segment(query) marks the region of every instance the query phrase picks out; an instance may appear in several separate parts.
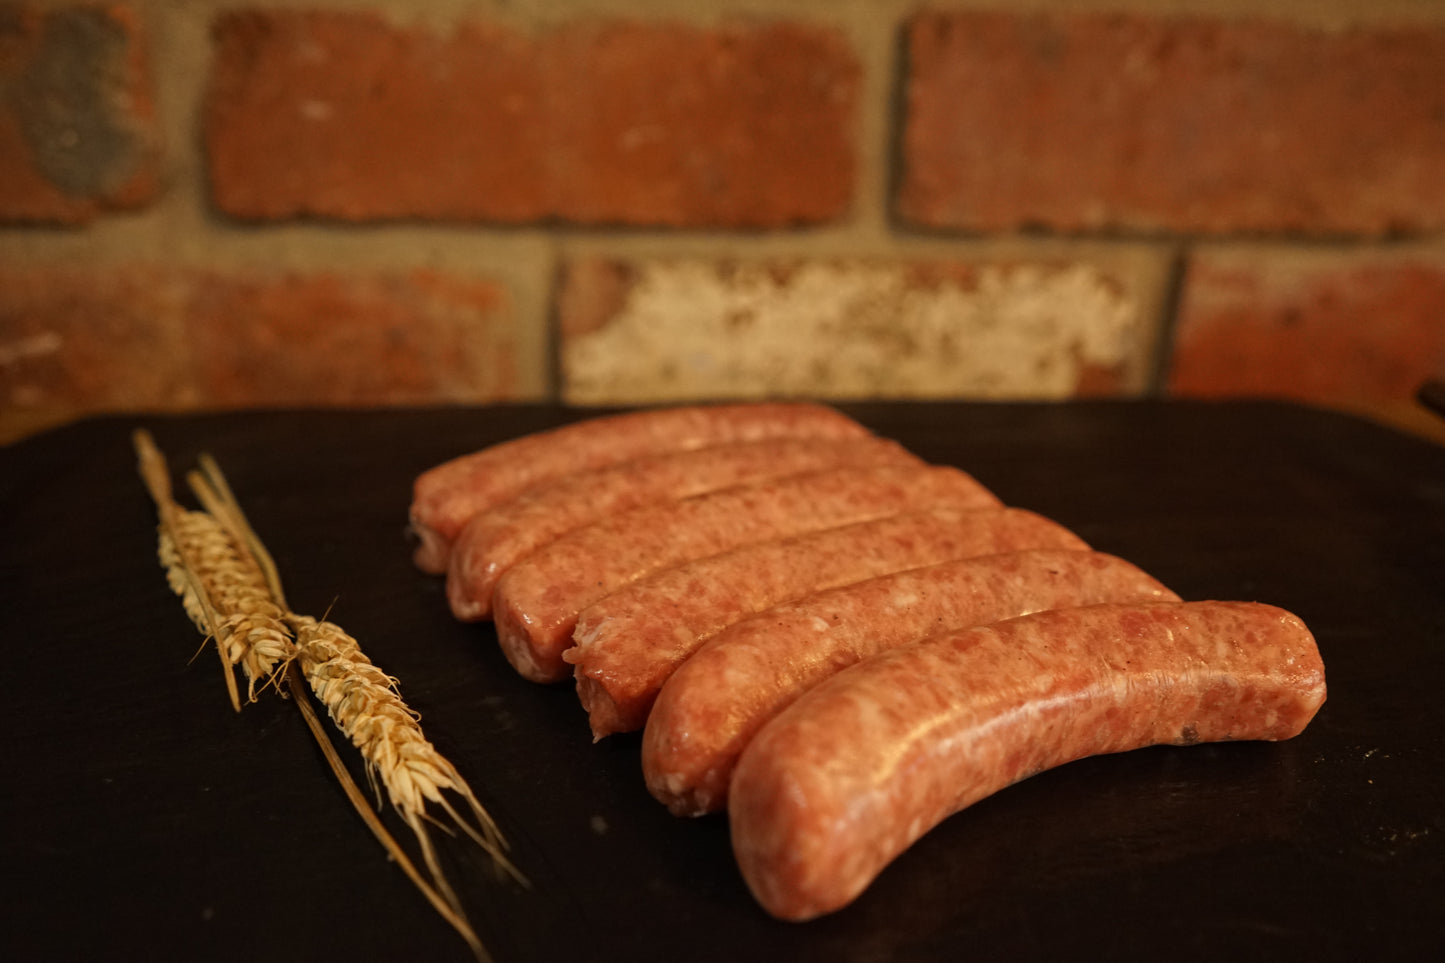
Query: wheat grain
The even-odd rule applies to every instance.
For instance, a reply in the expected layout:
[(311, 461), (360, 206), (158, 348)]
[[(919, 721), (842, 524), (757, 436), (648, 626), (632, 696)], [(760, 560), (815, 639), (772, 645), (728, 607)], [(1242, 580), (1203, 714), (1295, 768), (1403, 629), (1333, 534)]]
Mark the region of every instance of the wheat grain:
[(182, 556), (170, 534), (162, 527), (159, 532), (158, 545), (158, 555), (165, 572), (168, 585), (175, 594), (181, 598), (184, 609), (198, 629), (204, 633), (209, 633), (211, 629), (206, 603), (201, 600), (198, 589), (191, 579)]
[(281, 608), (273, 602), (262, 570), (243, 545), (239, 545), (216, 519), (207, 513), (177, 508), (161, 527), (159, 554), (172, 590), (180, 596), (185, 609), (200, 630), (213, 636), (228, 668), (240, 665), (248, 681), (248, 701), (255, 701), (257, 685), (269, 682), (278, 668), (294, 655), (294, 645)]
[(257, 683), (267, 684), (294, 654), (294, 647), (280, 607), (272, 600), (267, 572), (230, 525), (210, 513), (186, 510), (175, 500), (165, 459), (148, 433), (140, 430), (134, 436), (140, 474), (157, 507), (159, 518), (158, 554), (171, 589), (179, 595), (187, 613), (202, 632), (215, 639), (225, 670), (226, 685), (234, 709), (241, 706), (232, 668), (239, 665), (248, 679), (248, 701), (255, 701)]
[[(210, 602), (204, 583), (189, 566), (177, 542), (177, 530), (200, 526), (196, 522), (187, 527), (183, 512), (177, 506), (164, 504), (153, 485), (151, 494), (156, 495), (162, 521), (159, 527), (158, 554), (169, 586), (182, 600), (184, 610), (207, 639), (218, 638), (222, 632), (221, 619)], [(238, 690), (232, 667), (222, 646), (218, 641), (216, 650), (220, 658), (229, 699), (234, 709), (239, 712), (241, 705)], [(143, 450), (142, 465), (146, 463)]]

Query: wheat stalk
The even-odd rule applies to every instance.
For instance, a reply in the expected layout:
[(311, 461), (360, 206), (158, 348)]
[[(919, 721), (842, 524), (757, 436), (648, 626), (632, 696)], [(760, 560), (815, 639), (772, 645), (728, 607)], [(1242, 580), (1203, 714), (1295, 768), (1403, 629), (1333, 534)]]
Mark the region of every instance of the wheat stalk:
[(307, 725), (343, 790), (356, 811), (390, 856), (433, 907), (462, 937), (480, 963), (491, 963), (491, 957), (472, 929), (455, 898), (448, 899), (424, 878), (409, 857), (370, 807), (334, 747), (315, 710), (305, 695), (297, 662), (292, 661), (286, 668), (287, 684)]
[[(249, 697), (254, 702), (257, 680), (283, 678), (348, 797), (373, 833), (443, 917), (462, 935), (479, 959), (490, 959), (466, 920), (460, 901), (444, 876), (426, 827), (428, 802), (440, 807), (491, 856), (497, 867), (525, 885), (526, 881), (505, 856), (506, 841), (461, 775), (422, 734), (418, 715), (401, 700), (396, 679), (378, 669), (349, 634), (333, 623), (290, 611), (273, 558), (251, 527), (217, 464), (208, 456), (201, 456), (202, 471), (188, 474), (190, 485), (207, 512), (186, 511), (174, 501), (164, 459), (146, 432), (135, 433), (142, 474), (161, 515), (160, 557), (169, 583), (200, 630), (215, 638), (227, 670), (226, 677), (233, 706), (241, 707), (231, 666), (241, 664), (250, 682)], [(327, 709), (332, 720), (360, 752), (379, 805), (381, 784), (399, 815), (414, 833), (432, 879), (429, 885), (372, 811), (341, 761), (302, 690), (301, 677)], [(443, 791), (455, 793), (465, 801), (477, 823), (474, 827), (450, 802)]]

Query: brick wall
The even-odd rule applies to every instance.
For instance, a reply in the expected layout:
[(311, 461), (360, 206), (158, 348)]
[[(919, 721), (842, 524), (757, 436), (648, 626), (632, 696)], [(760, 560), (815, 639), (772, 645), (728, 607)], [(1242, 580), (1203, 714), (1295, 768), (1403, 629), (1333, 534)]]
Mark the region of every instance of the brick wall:
[(1445, 5), (1435, 0), (971, 0), (965, 2), (726, 0), (708, 4), (639, 0), (308, 0), (81, 3), (0, 0), (0, 438), (84, 412), (265, 406), (460, 403), (556, 398), (584, 404), (781, 395), (839, 398), (1285, 397), (1409, 418), (1415, 386), (1445, 369)]

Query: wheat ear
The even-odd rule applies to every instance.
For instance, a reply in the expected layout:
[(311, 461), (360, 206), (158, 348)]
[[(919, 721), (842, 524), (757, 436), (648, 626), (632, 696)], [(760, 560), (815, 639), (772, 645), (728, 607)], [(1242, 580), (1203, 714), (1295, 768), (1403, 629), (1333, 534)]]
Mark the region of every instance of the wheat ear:
[[(355, 639), (334, 623), (294, 614), (287, 619), (296, 636), (300, 668), (318, 699), (326, 706), (331, 718), (360, 752), (374, 786), (379, 778), (392, 804), (417, 837), (423, 856), (439, 888), (450, 894), (426, 828), (428, 802), (441, 807), (457, 825), (489, 853), (497, 866), (525, 885), (525, 881), (506, 857), (506, 844), (495, 823), (455, 767), (425, 738), (417, 715), (398, 695), (395, 679), (381, 671), (364, 655)], [(450, 802), (443, 790), (457, 794), (466, 802), (478, 824), (475, 828)]]
[[(460, 933), (479, 960), (491, 960), (467, 921), (456, 894), (444, 878), (424, 825), (426, 800), (437, 803), (509, 873), (526, 883), (505, 856), (502, 835), (458, 772), (421, 735), (416, 715), (396, 696), (396, 680), (373, 666), (352, 638), (333, 625), (288, 610), (274, 561), (254, 532), (214, 460), (202, 455), (203, 473), (190, 473), (190, 485), (209, 512), (186, 511), (175, 501), (164, 458), (146, 431), (134, 433), (141, 474), (161, 516), (160, 556), (169, 583), (200, 630), (218, 641), (233, 707), (241, 708), (232, 666), (242, 665), (251, 683), (250, 698), (254, 701), (256, 680), (282, 678), (346, 794), (378, 840), (438, 912)], [(369, 779), (381, 779), (400, 815), (416, 834), (433, 881), (429, 884), (364, 800), (303, 691), (303, 673), (336, 722), (362, 752)], [(476, 831), (441, 794), (447, 788), (466, 798), (482, 829)]]
[(492, 963), (492, 958), (473, 930), (464, 913), (456, 903), (454, 893), (450, 900), (424, 878), (413, 862), (382, 823), (376, 812), (372, 810), (335, 749), (327, 732), (305, 693), (299, 667), (294, 660), (288, 665), (285, 677), (295, 702), (335, 776), (357, 813), (390, 856), (443, 919), (463, 938), (479, 963)]
[[(335, 723), (360, 752), (374, 788), (378, 778), (394, 807), (415, 833), (440, 888), (449, 891), (434, 860), (434, 851), (424, 826), (428, 801), (442, 807), (457, 825), (487, 851), (502, 869), (520, 882), (526, 881), (505, 856), (506, 843), (499, 829), (456, 768), (423, 736), (419, 715), (402, 701), (396, 678), (383, 672), (365, 655), (356, 639), (334, 623), (295, 613), (287, 605), (277, 566), (248, 520), (215, 460), (202, 454), (200, 472), (188, 473), (188, 482), (198, 498), (236, 540), (245, 545), (259, 572), (263, 572), (269, 592), (284, 612), (283, 619), (292, 634), (304, 677)], [(466, 802), (476, 820), (476, 828), (457, 811), (442, 791), (453, 791)]]
[(241, 666), (248, 680), (248, 701), (255, 701), (257, 685), (270, 682), (277, 668), (294, 656), (294, 646), (281, 608), (274, 603), (264, 571), (243, 543), (234, 540), (218, 519), (203, 512), (186, 510), (174, 500), (164, 458), (148, 434), (141, 432), (136, 437), (141, 473), (161, 515), (158, 554), (172, 588), (199, 629), (214, 638), (226, 669), (227, 690), (235, 709), (241, 708), (232, 667)]

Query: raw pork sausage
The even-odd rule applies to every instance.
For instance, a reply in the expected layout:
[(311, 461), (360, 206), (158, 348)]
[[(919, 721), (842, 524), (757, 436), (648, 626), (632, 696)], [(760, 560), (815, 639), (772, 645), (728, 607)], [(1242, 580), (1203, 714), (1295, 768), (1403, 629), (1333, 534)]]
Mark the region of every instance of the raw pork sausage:
[(906, 509), (941, 507), (967, 509), (999, 506), (998, 499), (968, 474), (950, 467), (909, 467), (839, 468), (730, 489), (625, 512), (568, 533), (522, 561), (502, 576), (494, 593), (493, 613), (504, 654), (521, 675), (538, 682), (558, 681), (573, 674), (561, 653), (569, 646), (579, 612), (623, 586), (662, 569), (753, 543), (895, 514)]
[(1109, 602), (1179, 601), (1177, 595), (1128, 562), (1107, 554), (1083, 551), (1021, 551), (960, 560), (874, 578), (776, 607), (728, 627), (696, 651), (664, 685), (647, 723), (642, 750), (643, 771), (650, 791), (676, 815), (699, 815), (724, 808), (733, 767), (746, 744), (765, 723), (803, 693), (832, 674), (880, 652), (939, 633), (1046, 610)]
[(675, 500), (715, 490), (845, 464), (921, 464), (920, 460), (894, 441), (867, 437), (838, 440), (788, 438), (716, 446), (637, 459), (608, 468), (569, 475), (473, 517), (451, 548), (447, 582), (448, 601), (455, 618), (470, 622), (490, 617), (491, 595), (501, 574), (526, 555), (571, 530), (612, 514), (655, 502)]
[[(653, 702), (669, 675), (711, 636), (752, 613), (816, 592), (890, 573), (959, 558), (1032, 547), (1087, 549), (1082, 539), (1052, 521), (1021, 509), (994, 509), (969, 512), (940, 511), (904, 514), (744, 547), (660, 572), (623, 588), (580, 613), (573, 637), (575, 644), (563, 657), (576, 666), (579, 697), (588, 712), (594, 737), (642, 728)], [(865, 614), (865, 625), (874, 626), (876, 619)]]
[(411, 528), (420, 540), (414, 560), (425, 572), (445, 573), (450, 545), (473, 515), (515, 497), (530, 487), (579, 471), (593, 469), (652, 454), (693, 449), (717, 444), (783, 437), (861, 438), (869, 434), (866, 428), (834, 409), (814, 404), (761, 403), (656, 409), (590, 419), (507, 441), (444, 463), (426, 471), (415, 480), (410, 516)]
[(1254, 603), (1203, 602), (1094, 606), (1050, 611), (941, 636), (886, 652), (836, 674), (805, 694), (762, 729), (741, 755), (728, 799), (734, 852), (749, 888), (771, 914), (798, 921), (836, 910), (853, 900), (892, 859), (945, 817), (1025, 777), (1082, 757), (1157, 744), (1185, 745), (1220, 740), (1291, 738), (1303, 729), (1325, 699), (1324, 670), (1314, 640), (1301, 620), (1278, 608)]

